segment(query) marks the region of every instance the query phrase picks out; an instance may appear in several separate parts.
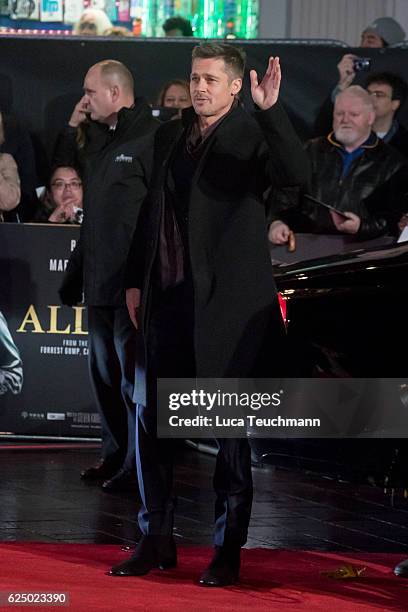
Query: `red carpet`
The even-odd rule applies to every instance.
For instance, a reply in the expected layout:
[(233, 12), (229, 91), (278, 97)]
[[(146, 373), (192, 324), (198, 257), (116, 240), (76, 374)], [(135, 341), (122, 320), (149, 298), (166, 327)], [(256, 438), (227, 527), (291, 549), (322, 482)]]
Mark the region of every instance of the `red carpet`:
[[(178, 569), (165, 572), (155, 571), (143, 578), (115, 578), (103, 574), (111, 565), (127, 558), (129, 554), (112, 545), (0, 543), (0, 591), (37, 592), (69, 592), (69, 607), (61, 608), (38, 606), (1, 608), (7, 610), (69, 610), (73, 612), (119, 611), (206, 612), (274, 610), (344, 612), (408, 610), (408, 580), (393, 577), (392, 569), (405, 555), (387, 554), (352, 554), (252, 549), (243, 551), (242, 579), (239, 586), (217, 589), (199, 587), (193, 582), (210, 559), (211, 549), (182, 547), (179, 554), (180, 560)], [(365, 576), (359, 579), (338, 581), (321, 575), (320, 571), (331, 571), (346, 563), (367, 567)]]

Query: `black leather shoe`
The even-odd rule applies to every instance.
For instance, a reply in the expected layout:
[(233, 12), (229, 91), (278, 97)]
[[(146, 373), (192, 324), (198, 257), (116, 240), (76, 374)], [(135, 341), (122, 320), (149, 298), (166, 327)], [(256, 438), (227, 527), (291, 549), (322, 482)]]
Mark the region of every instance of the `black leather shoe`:
[(175, 542), (173, 536), (158, 536), (148, 535), (142, 537), (131, 557), (126, 561), (112, 567), (108, 574), (115, 576), (141, 576), (147, 574), (153, 569), (158, 568), (162, 570), (170, 569), (176, 567), (177, 563), (177, 554)]
[(394, 569), (394, 574), (399, 577), (408, 578), (408, 559), (405, 559), (405, 560), (398, 564)]
[(97, 464), (81, 471), (80, 475), (81, 479), (86, 480), (94, 481), (101, 480), (105, 480), (112, 477), (118, 470), (118, 466), (111, 463), (111, 462), (101, 459)]
[(127, 470), (122, 468), (115, 474), (109, 479), (104, 481), (102, 485), (102, 489), (106, 491), (113, 492), (125, 491), (130, 490), (136, 490), (137, 484), (137, 480), (136, 471), (131, 470)]
[(231, 547), (223, 546), (221, 547), (216, 547), (212, 561), (199, 580), (199, 585), (210, 587), (222, 587), (231, 585), (236, 583), (239, 579), (240, 559), (240, 547)]

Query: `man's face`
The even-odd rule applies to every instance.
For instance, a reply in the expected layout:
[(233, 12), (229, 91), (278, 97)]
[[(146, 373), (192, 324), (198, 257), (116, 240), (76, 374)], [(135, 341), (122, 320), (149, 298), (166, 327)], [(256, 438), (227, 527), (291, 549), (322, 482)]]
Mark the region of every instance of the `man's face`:
[(242, 86), (242, 79), (238, 78), (233, 78), (226, 70), (224, 59), (216, 58), (202, 59), (198, 58), (193, 60), (190, 81), (190, 91), (192, 102), (194, 109), (199, 116), (206, 117), (210, 117), (216, 120), (228, 111), (231, 106), (235, 96), (240, 90)]
[(370, 83), (367, 87), (367, 91), (371, 95), (375, 113), (377, 119), (383, 119), (388, 117), (392, 118), (398, 108), (400, 105), (400, 100), (392, 100), (393, 91), (391, 85), (380, 83)]
[(83, 192), (81, 180), (75, 169), (67, 167), (61, 167), (56, 170), (52, 178), (50, 187), (52, 199), (57, 207), (65, 205), (69, 203), (79, 208), (82, 208), (82, 204)]
[(337, 96), (335, 103), (333, 118), (333, 129), (335, 133), (336, 139), (346, 147), (352, 150), (359, 147), (369, 136), (375, 117), (374, 111), (368, 106), (357, 96), (345, 93)]
[(368, 30), (361, 34), (361, 38), (360, 47), (367, 48), (383, 48), (384, 44), (383, 40), (378, 34), (373, 31)]
[(99, 67), (92, 67), (86, 75), (84, 82), (84, 103), (86, 106), (86, 112), (90, 114), (91, 119), (104, 123), (109, 123), (109, 119), (115, 111), (112, 96), (113, 91), (106, 81), (103, 80), (101, 76), (101, 71)]

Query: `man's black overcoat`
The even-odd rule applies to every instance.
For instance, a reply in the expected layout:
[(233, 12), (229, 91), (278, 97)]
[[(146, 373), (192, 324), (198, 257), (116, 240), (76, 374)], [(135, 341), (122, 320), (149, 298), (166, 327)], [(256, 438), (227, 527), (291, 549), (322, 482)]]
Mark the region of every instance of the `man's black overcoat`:
[[(278, 366), (280, 358), (279, 349), (283, 328), (272, 270), (266, 227), (264, 193), (269, 187), (292, 186), (305, 187), (309, 177), (308, 160), (284, 110), (278, 104), (266, 111), (258, 111), (252, 117), (239, 105), (231, 111), (211, 135), (193, 178), (189, 202), (188, 225), (189, 250), (194, 292), (194, 341), (197, 377), (214, 377), (281, 376)], [(126, 287), (136, 287), (142, 290), (141, 326), (147, 338), (154, 261), (157, 255), (161, 216), (169, 177), (169, 159), (181, 135), (197, 117), (192, 109), (186, 109), (182, 121), (171, 121), (159, 128), (156, 134), (152, 180), (147, 198), (143, 206), (129, 254), (126, 276)], [(136, 373), (135, 402), (145, 403), (142, 371)], [(141, 360), (137, 367), (143, 368)]]

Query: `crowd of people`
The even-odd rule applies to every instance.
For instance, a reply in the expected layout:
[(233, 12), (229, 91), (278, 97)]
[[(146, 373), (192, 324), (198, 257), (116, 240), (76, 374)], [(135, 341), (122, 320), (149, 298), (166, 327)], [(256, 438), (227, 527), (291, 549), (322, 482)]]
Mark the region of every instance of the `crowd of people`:
[[(51, 167), (46, 180), (46, 185), (42, 185), (38, 178), (35, 152), (29, 132), (20, 125), (15, 117), (0, 113), (0, 221), (11, 222), (64, 223), (80, 224), (82, 220), (83, 201), (81, 152), (85, 144), (87, 132), (92, 127), (81, 99), (75, 108), (66, 126), (58, 137), (51, 161)], [(173, 79), (165, 84), (158, 94), (157, 99), (152, 105), (152, 115), (156, 116), (155, 109), (161, 108), (160, 118), (175, 118), (180, 116), (182, 109), (191, 106), (191, 101), (188, 82), (182, 79)], [(167, 115), (162, 111), (172, 111)]]
[[(84, 10), (80, 17), (73, 27), (73, 34), (80, 36), (116, 36), (133, 37), (132, 31), (123, 26), (114, 26), (105, 11), (98, 8), (89, 8)], [(193, 32), (190, 21), (180, 16), (175, 16), (167, 19), (162, 25), (164, 36), (169, 37), (193, 37)]]
[[(305, 148), (313, 168), (311, 183), (307, 193), (301, 196), (293, 191), (275, 191), (266, 197), (269, 239), (273, 245), (288, 244), (289, 237), (295, 232), (354, 236), (356, 241), (387, 235), (396, 237), (406, 224), (408, 205), (404, 167), (408, 156), (408, 131), (398, 120), (398, 113), (407, 98), (408, 85), (397, 72), (369, 73), (362, 87), (353, 84), (358, 71), (358, 56), (345, 53), (338, 65), (338, 83), (322, 105), (315, 122), (316, 139), (306, 142)], [(0, 116), (0, 150), (2, 154), (0, 168), (0, 213), (2, 221), (77, 223), (82, 221), (81, 159), (81, 153), (91, 122), (81, 100), (75, 108), (63, 135), (59, 137), (51, 164), (51, 170), (44, 188), (39, 184), (33, 147), (29, 135), (12, 116)], [(191, 105), (189, 83), (181, 79), (173, 79), (164, 85), (152, 105), (152, 114), (162, 120), (180, 117), (182, 109)], [(393, 18), (383, 17), (376, 20), (361, 33), (361, 48), (383, 47), (403, 41), (406, 33)], [(110, 27), (104, 12), (97, 9), (86, 9), (75, 27), (78, 34), (100, 34)], [(169, 36), (187, 35), (182, 18), (174, 17), (162, 26)], [(77, 142), (78, 155), (73, 156), (61, 145), (68, 131)], [(76, 177), (69, 181), (53, 177), (54, 172), (69, 174)], [(333, 211), (323, 205), (333, 206)]]

